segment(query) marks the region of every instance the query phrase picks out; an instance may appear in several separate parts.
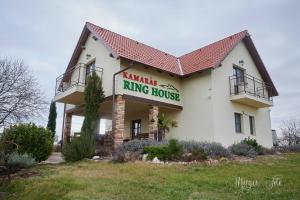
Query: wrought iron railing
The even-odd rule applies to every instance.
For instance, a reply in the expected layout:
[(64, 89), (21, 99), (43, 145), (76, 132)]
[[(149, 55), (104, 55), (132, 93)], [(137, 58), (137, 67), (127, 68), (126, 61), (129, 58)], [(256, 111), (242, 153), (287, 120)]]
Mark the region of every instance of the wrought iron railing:
[(255, 97), (268, 101), (272, 103), (273, 102), (272, 95), (272, 90), (273, 90), (272, 86), (266, 83), (261, 80), (254, 77), (248, 74), (245, 74), (241, 76), (233, 75), (229, 77), (230, 91), (230, 96), (241, 94), (248, 94)]
[[(64, 74), (62, 74), (56, 78), (55, 93), (55, 95), (57, 95), (68, 90), (69, 89), (75, 86), (85, 86), (87, 77), (87, 65), (83, 63), (79, 63), (71, 69), (66, 71)], [(95, 66), (93, 69), (93, 71), (95, 71), (100, 78), (102, 78), (103, 70), (103, 68), (100, 68)]]

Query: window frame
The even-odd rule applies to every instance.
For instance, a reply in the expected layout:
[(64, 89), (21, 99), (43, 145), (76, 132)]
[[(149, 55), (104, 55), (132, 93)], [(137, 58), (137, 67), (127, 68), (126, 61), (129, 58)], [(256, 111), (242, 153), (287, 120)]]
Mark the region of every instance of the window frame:
[[(235, 131), (236, 133), (241, 134), (243, 133), (243, 115), (242, 113), (234, 112), (234, 117)], [(237, 117), (238, 115), (240, 120), (239, 127), (239, 131), (238, 128)]]
[(255, 121), (255, 117), (250, 115), (249, 116), (249, 123), (250, 135), (256, 135)]

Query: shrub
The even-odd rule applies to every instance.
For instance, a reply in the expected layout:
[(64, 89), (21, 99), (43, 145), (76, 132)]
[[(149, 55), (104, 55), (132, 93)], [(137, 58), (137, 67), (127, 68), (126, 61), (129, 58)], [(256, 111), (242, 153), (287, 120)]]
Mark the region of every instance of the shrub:
[(156, 157), (160, 160), (176, 160), (180, 159), (183, 153), (183, 150), (181, 145), (177, 140), (173, 139), (171, 139), (167, 145), (150, 146), (146, 146), (144, 149), (144, 152), (148, 154), (147, 159), (151, 159), (151, 160)]
[(263, 146), (258, 144), (256, 140), (257, 139), (252, 139), (249, 137), (241, 141), (241, 143), (243, 143), (253, 147), (258, 154), (261, 155), (264, 153), (264, 148)]
[(11, 154), (6, 154), (3, 152), (1, 152), (0, 155), (0, 175), (7, 175), (9, 179), (11, 174), (16, 172), (23, 168), (26, 168), (31, 166), (35, 164), (35, 159), (30, 156), (27, 154), (18, 154), (17, 152), (9, 153)]
[(234, 144), (229, 147), (231, 153), (235, 155), (242, 156), (246, 156), (251, 158), (255, 158), (257, 155), (257, 153), (253, 147), (247, 144), (243, 143), (236, 143), (238, 144)]
[(183, 151), (192, 153), (191, 152), (196, 149), (203, 149), (203, 150), (208, 157), (215, 159), (223, 157), (227, 157), (227, 158), (231, 157), (230, 152), (224, 147), (219, 143), (213, 142), (205, 142), (187, 141), (181, 141), (180, 143), (183, 147)]
[(10, 128), (4, 130), (3, 135), (2, 133), (1, 141), (10, 141), (15, 143), (19, 146), (18, 150), (14, 147), (10, 146), (10, 147), (5, 149), (5, 153), (11, 153), (17, 150), (18, 154), (27, 154), (31, 155), (35, 160), (39, 162), (47, 159), (50, 155), (52, 151), (53, 145), (53, 140), (51, 131), (42, 127), (39, 127), (34, 124), (30, 123), (31, 124), (23, 124), (11, 126)]
[(71, 142), (64, 145), (62, 151), (63, 156), (66, 161), (73, 162), (81, 160), (85, 158), (91, 158), (95, 152), (95, 145), (94, 145), (90, 143), (94, 141), (85, 134), (84, 134), (79, 137), (75, 137)]
[(171, 139), (169, 142), (168, 146), (166, 147), (168, 147), (169, 155), (169, 159), (172, 160), (176, 160), (180, 159), (183, 153), (183, 149), (181, 145), (178, 141), (179, 140)]
[(124, 142), (119, 148), (125, 151), (137, 152), (141, 152), (143, 151), (145, 147), (150, 146), (157, 146), (166, 145), (167, 143), (167, 141), (160, 141), (160, 142), (153, 140), (138, 139), (134, 139), (127, 142)]
[(133, 162), (139, 159), (140, 155), (140, 152), (138, 151), (125, 151), (122, 149), (118, 149), (115, 153), (112, 160), (114, 162), (123, 163), (121, 162), (126, 162), (130, 161)]
[(148, 146), (144, 148), (144, 152), (148, 154), (147, 159), (151, 160), (155, 158), (156, 157), (160, 160), (164, 160), (164, 161), (169, 159), (170, 158), (170, 154), (169, 151), (168, 146)]
[(191, 153), (187, 153), (183, 155), (182, 159), (186, 162), (197, 161), (202, 161), (207, 160), (207, 156), (204, 151), (203, 149), (193, 149)]
[(295, 144), (291, 145), (287, 145), (275, 147), (277, 148), (275, 149), (283, 153), (292, 152), (300, 152), (300, 144)]

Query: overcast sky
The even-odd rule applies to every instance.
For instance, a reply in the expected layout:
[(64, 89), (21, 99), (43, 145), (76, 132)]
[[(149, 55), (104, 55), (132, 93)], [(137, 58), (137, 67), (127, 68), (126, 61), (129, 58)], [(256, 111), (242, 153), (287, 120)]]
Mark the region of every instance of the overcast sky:
[[(115, 1), (87, 0), (83, 1), (65, 0), (37, 1), (27, 0), (0, 0), (0, 56), (9, 56), (22, 58), (37, 78), (43, 91), (50, 102), (54, 94), (55, 78), (64, 72), (86, 20), (154, 47), (178, 56), (240, 31), (247, 29), (250, 33), (259, 52), (281, 96), (274, 98), (275, 106), (271, 108), (272, 128), (279, 129), (282, 120), (300, 116), (300, 43), (299, 37), (300, 33), (300, 1), (286, 0), (277, 1), (273, 0), (239, 1), (235, 0), (217, 1), (210, 0), (204, 1), (172, 0), (168, 1), (124, 0)], [(61, 134), (62, 114), (62, 105), (58, 105), (57, 131)], [(43, 125), (47, 124), (47, 114), (38, 122)], [(75, 120), (75, 130), (80, 127), (79, 120)]]

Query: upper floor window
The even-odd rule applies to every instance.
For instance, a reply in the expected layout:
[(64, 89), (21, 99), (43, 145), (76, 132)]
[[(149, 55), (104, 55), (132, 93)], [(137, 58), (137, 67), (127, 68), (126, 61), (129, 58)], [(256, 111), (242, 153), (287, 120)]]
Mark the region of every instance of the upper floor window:
[(235, 123), (235, 129), (236, 133), (242, 133), (242, 114), (238, 113), (234, 113)]
[(86, 69), (86, 76), (91, 76), (93, 72), (94, 71), (95, 71), (96, 66), (95, 65), (95, 61), (91, 62), (92, 63), (87, 64)]
[(249, 116), (249, 122), (250, 130), (250, 134), (253, 135), (255, 134), (255, 123), (254, 116)]
[(244, 80), (245, 70), (241, 68), (234, 66), (233, 69), (233, 74), (236, 78), (236, 84), (239, 84), (244, 82)]

